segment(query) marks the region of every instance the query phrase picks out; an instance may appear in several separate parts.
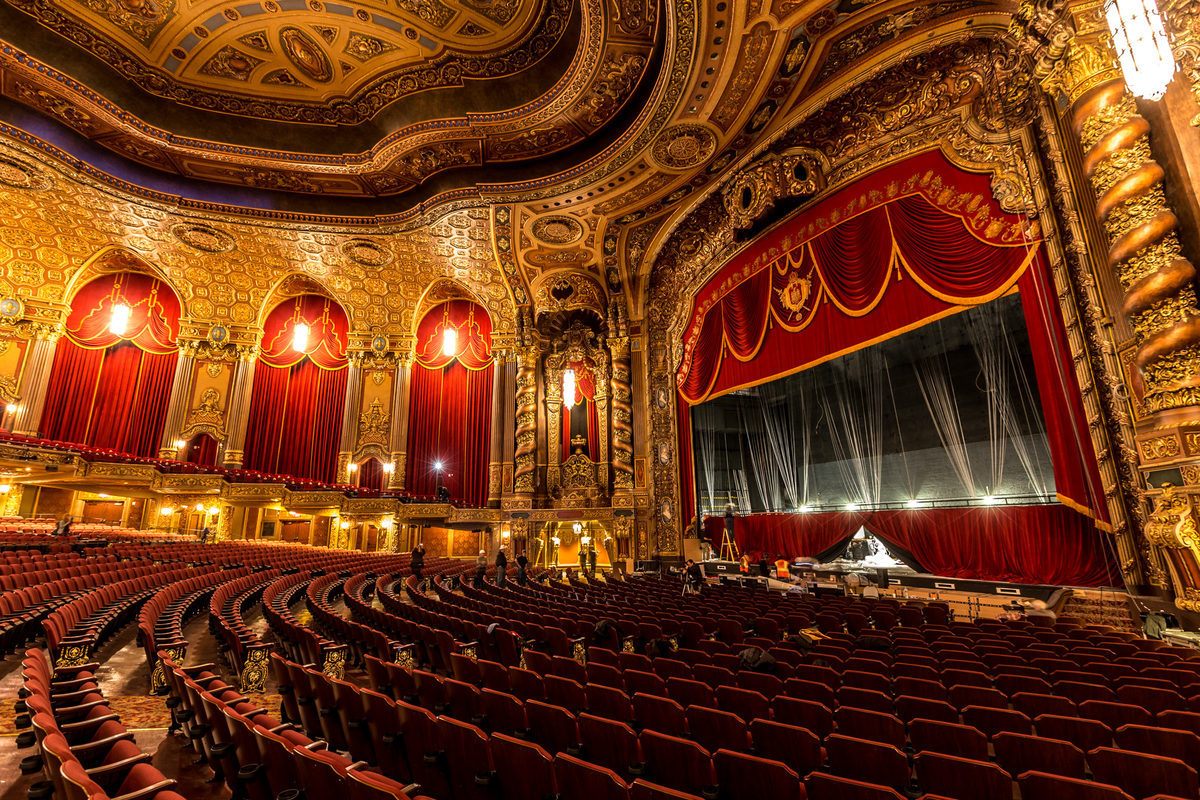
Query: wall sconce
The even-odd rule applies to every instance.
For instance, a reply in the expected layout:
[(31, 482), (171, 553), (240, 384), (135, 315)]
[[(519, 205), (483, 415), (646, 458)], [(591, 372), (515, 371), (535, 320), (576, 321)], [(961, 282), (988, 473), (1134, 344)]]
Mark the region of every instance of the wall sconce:
[(19, 410), (19, 406), (15, 403), (8, 403), (5, 407), (5, 413), (12, 415), (16, 414)]
[(2, 483), (0, 486), (0, 494), (8, 494), (11, 490), (11, 485), (7, 483)]
[(341, 521), (339, 525), (341, 530), (348, 530), (351, 526), (350, 521)]
[(184, 450), (187, 446), (187, 442), (182, 439), (176, 439), (173, 443), (174, 449), (178, 452)]
[(566, 369), (563, 374), (563, 405), (570, 411), (576, 403), (576, 376), (573, 369)]
[(113, 334), (117, 336), (122, 336), (127, 332), (132, 309), (125, 303), (117, 303), (112, 306), (110, 319), (108, 325), (108, 330)]
[(159, 513), (164, 516), (168, 516), (174, 513), (175, 509), (171, 507), (168, 506), (160, 508)]
[(347, 471), (352, 473), (358, 470), (358, 464), (354, 463), (348, 463), (347, 466)]
[(395, 469), (395, 463), (390, 461), (383, 463), (382, 467), (382, 471), (386, 474), (390, 475), (394, 473)]
[(380, 521), (379, 526), (384, 530), (391, 530), (394, 524), (393, 520), (390, 518), (385, 518)]
[(302, 353), (306, 352), (308, 345), (310, 334), (310, 328), (306, 323), (297, 321), (293, 326), (292, 348), (295, 352)]

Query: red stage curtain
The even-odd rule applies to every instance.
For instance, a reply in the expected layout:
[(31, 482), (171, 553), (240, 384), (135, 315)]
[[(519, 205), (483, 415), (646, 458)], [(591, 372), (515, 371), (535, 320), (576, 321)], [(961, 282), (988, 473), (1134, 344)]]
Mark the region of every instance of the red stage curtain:
[[(937, 576), (1032, 584), (1079, 586), (1120, 586), (1120, 578), (1106, 534), (1099, 532), (1091, 519), (1064, 505), (1040, 505), (873, 511), (860, 513), (759, 514), (737, 517), (735, 535), (740, 549), (754, 557), (796, 556), (829, 557), (861, 527), (914, 559), (923, 571)], [(722, 517), (707, 517), (704, 528), (718, 541), (725, 527)]]
[[(418, 326), (415, 363), (412, 369), (406, 478), (408, 492), (418, 496), (434, 496), (437, 492), (439, 477), (434, 464), (442, 464), (441, 481), (453, 499), (474, 506), (485, 506), (487, 501), (492, 415), (493, 370), (490, 346), (491, 323), (482, 306), (463, 300), (453, 300), (440, 304), (429, 311)], [(450, 357), (442, 351), (444, 331), (448, 326), (457, 330), (457, 352)]]
[[(266, 318), (260, 359), (256, 365), (248, 420), (244, 462), (247, 469), (327, 482), (335, 481), (347, 382), (346, 352), (348, 323), (344, 312), (336, 302), (314, 294), (283, 301)], [(303, 353), (292, 349), (294, 328), (299, 321), (308, 325), (310, 333)]]
[[(58, 343), (48, 385), (47, 401), (40, 426), (43, 437), (112, 450), (131, 455), (152, 457), (158, 453), (176, 364), (175, 343), (180, 312), (177, 298), (163, 283), (139, 273), (119, 273), (88, 282), (73, 298), (64, 336)], [(126, 305), (130, 311), (125, 331), (118, 335), (109, 330), (115, 305)]]
[(187, 462), (203, 466), (216, 466), (219, 444), (217, 440), (208, 434), (198, 434), (192, 438), (187, 447)]
[(679, 394), (692, 405), (736, 389), (777, 379), (915, 328), (1019, 288), (1026, 318), (1060, 500), (1107, 523), (1107, 510), (1061, 320), (1039, 241), (1026, 241), (1022, 220), (1001, 210), (992, 196), (988, 176), (963, 172), (934, 150), (881, 169), (766, 233), (730, 261), (696, 293), (678, 376)]
[[(676, 409), (679, 434), (678, 443), (678, 460), (680, 472), (681, 507), (677, 517), (688, 521), (689, 526), (698, 524), (693, 447), (693, 437), (691, 409), (682, 396), (677, 394), (676, 401)], [(720, 541), (710, 537), (709, 541), (714, 542)]]

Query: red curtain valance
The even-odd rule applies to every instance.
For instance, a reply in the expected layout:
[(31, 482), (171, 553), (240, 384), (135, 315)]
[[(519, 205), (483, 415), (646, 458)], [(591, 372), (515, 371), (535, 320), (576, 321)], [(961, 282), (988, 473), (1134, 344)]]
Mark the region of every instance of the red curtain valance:
[[(1122, 585), (1106, 535), (1098, 531), (1094, 520), (1063, 505), (1011, 506), (883, 510), (857, 513), (831, 512), (800, 514), (764, 513), (737, 517), (734, 529), (740, 551), (755, 557), (830, 557), (862, 527), (889, 546), (911, 557), (929, 574), (946, 577), (1032, 584), (1079, 586), (1103, 586)], [(724, 529), (723, 517), (708, 517), (703, 525), (714, 543), (719, 541)]]
[(682, 396), (693, 404), (749, 384), (765, 382), (947, 314), (963, 306), (987, 302), (1010, 290), (1038, 252), (1038, 242), (1023, 239), (1022, 221), (997, 207), (986, 176), (967, 173), (949, 164), (939, 152), (931, 151), (882, 169), (763, 235), (709, 280), (696, 294), (677, 379)]
[[(103, 276), (87, 283), (74, 296), (66, 325), (67, 336), (78, 346), (89, 349), (102, 349), (127, 340), (148, 353), (163, 354), (175, 352), (181, 305), (172, 290), (160, 281), (148, 275), (130, 272)], [(129, 308), (129, 315), (124, 333), (117, 334), (110, 330), (114, 309), (119, 303)]]
[[(281, 302), (272, 310), (265, 321), (260, 358), (268, 367), (289, 368), (306, 358), (322, 369), (341, 369), (347, 365), (346, 352), (348, 341), (348, 322), (344, 310), (334, 300), (318, 295), (304, 295)], [(295, 326), (302, 322), (309, 327), (306, 348), (301, 352), (293, 349)]]
[[(418, 326), (416, 339), (415, 358), (416, 363), (429, 369), (440, 369), (455, 360), (471, 371), (486, 368), (491, 362), (491, 322), (486, 310), (477, 304), (467, 300), (450, 300), (439, 304), (426, 313)], [(448, 355), (443, 351), (444, 333), (448, 327), (457, 331), (457, 352), (453, 355)]]

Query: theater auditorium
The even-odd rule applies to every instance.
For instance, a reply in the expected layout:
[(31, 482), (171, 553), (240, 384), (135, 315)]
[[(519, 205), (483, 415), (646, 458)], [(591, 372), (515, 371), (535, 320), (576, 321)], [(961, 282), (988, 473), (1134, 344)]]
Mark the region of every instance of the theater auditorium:
[(1200, 3), (1187, 0), (0, 0), (0, 800), (1200, 800)]

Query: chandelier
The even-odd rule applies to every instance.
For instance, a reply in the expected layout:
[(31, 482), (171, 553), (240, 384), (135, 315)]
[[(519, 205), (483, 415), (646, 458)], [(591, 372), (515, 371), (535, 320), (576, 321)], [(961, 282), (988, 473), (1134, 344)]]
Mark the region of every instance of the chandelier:
[(1151, 100), (1161, 99), (1174, 75), (1176, 66), (1160, 12), (1154, 0), (1108, 0), (1105, 4), (1105, 16), (1127, 87), (1136, 96)]

